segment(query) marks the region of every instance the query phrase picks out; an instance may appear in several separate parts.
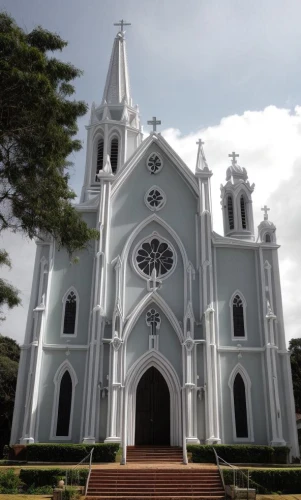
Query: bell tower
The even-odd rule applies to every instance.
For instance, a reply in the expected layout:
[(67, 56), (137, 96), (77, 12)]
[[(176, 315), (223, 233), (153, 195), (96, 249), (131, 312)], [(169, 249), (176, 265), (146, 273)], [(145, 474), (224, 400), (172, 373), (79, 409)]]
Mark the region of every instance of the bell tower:
[(252, 195), (255, 185), (249, 183), (246, 169), (239, 166), (237, 162), (238, 154), (233, 152), (228, 155), (231, 159), (231, 164), (228, 168), (226, 174), (226, 184), (221, 186), (221, 202), (223, 214), (224, 232), (225, 236), (239, 239), (255, 241), (252, 201)]
[(103, 169), (106, 173), (115, 175), (119, 173), (127, 160), (141, 143), (142, 137), (138, 106), (134, 105), (131, 97), (124, 27), (131, 25), (122, 20), (113, 25), (121, 27), (114, 40), (111, 57), (101, 104), (97, 106), (93, 102), (91, 110), (90, 123), (87, 127), (87, 151), (85, 177), (81, 198), (81, 203), (86, 201), (99, 191), (100, 181), (98, 175)]

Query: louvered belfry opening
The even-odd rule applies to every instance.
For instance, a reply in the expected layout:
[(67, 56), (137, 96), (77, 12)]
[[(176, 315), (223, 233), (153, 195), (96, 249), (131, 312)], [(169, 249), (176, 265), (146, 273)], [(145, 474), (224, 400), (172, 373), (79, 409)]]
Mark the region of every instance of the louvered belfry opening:
[(233, 391), (235, 412), (235, 416), (236, 434), (237, 438), (248, 438), (248, 426), (247, 417), (246, 396), (245, 385), (242, 376), (238, 372), (234, 380)]
[(265, 236), (265, 242), (270, 243), (271, 241), (271, 236), (268, 232)]
[(71, 412), (72, 390), (72, 382), (71, 377), (67, 369), (61, 380), (59, 397), (58, 412), (57, 421), (56, 436), (63, 436), (67, 437), (69, 434), (70, 418)]
[(232, 196), (228, 196), (227, 201), (228, 219), (229, 225), (229, 229), (232, 230), (234, 229), (234, 218), (233, 203)]
[(242, 227), (243, 229), (247, 229), (247, 223), (246, 208), (246, 204), (245, 199), (243, 195), (241, 195), (240, 199), (241, 217)]
[[(97, 157), (96, 173), (97, 175), (101, 169), (102, 171), (103, 165), (103, 161), (104, 147), (104, 143), (103, 139), (101, 139), (98, 141), (97, 148)], [(95, 178), (95, 182), (99, 182), (99, 179), (96, 174)]]
[(118, 151), (119, 147), (118, 138), (113, 138), (111, 142), (110, 160), (111, 162), (112, 172), (115, 173), (116, 173), (118, 164)]

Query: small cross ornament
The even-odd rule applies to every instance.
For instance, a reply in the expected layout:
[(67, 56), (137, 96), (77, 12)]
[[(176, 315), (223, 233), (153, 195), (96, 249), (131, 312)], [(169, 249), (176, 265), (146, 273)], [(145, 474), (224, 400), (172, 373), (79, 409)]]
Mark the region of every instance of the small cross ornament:
[(206, 142), (202, 141), (201, 137), (196, 143), (198, 146), (202, 147), (205, 143)]
[(124, 30), (123, 31), (124, 26), (129, 26), (132, 24), (130, 23), (126, 23), (122, 18), (119, 22), (115, 23), (114, 22), (114, 26), (119, 26), (121, 27), (120, 31), (123, 32)]
[(161, 125), (161, 120), (156, 120), (158, 119), (154, 116), (152, 119), (152, 120), (147, 121), (148, 126), (149, 125), (152, 125), (153, 127), (153, 132), (156, 132), (157, 130), (157, 125)]
[(234, 152), (230, 153), (232, 154), (228, 154), (228, 158), (229, 156), (232, 160), (232, 165), (235, 165), (237, 163), (236, 158), (239, 157), (239, 154), (237, 154)]
[(270, 211), (270, 208), (266, 207), (268, 206), (266, 205), (262, 208), (261, 209), (264, 213), (264, 220), (268, 220), (268, 211)]

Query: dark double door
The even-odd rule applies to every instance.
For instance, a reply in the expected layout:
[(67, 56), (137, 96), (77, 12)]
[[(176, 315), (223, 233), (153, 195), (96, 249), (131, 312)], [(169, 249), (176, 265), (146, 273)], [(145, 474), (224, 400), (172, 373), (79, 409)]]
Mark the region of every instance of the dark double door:
[(169, 390), (164, 378), (161, 374), (155, 367), (150, 367), (141, 378), (138, 385), (136, 395), (136, 418), (135, 445), (170, 445), (170, 397)]

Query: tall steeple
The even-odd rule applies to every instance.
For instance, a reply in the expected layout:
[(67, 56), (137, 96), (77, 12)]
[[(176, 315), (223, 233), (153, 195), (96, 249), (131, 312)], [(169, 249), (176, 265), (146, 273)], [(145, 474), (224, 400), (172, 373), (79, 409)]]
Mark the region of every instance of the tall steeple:
[(81, 202), (88, 200), (95, 192), (99, 191), (99, 173), (104, 170), (106, 174), (110, 171), (114, 175), (121, 171), (127, 159), (131, 156), (142, 141), (142, 134), (139, 116), (139, 108), (133, 104), (130, 92), (130, 85), (127, 61), (126, 47), (124, 26), (131, 25), (123, 20), (114, 24), (121, 28), (115, 37), (104, 90), (101, 104), (97, 106), (93, 103), (91, 109), (90, 125), (88, 127), (87, 155), (85, 179), (82, 191)]

